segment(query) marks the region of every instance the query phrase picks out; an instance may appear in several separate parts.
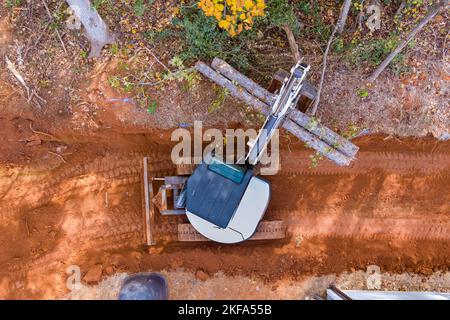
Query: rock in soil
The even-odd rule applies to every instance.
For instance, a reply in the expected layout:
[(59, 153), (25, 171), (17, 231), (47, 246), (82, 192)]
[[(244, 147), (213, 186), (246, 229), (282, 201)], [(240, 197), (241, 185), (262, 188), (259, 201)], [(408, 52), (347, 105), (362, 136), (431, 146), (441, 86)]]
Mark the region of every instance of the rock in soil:
[(113, 266), (110, 266), (106, 267), (105, 271), (107, 275), (112, 275), (114, 273), (114, 269)]
[(100, 264), (96, 264), (98, 265), (93, 266), (86, 274), (83, 279), (86, 283), (90, 284), (94, 284), (100, 282), (102, 277), (102, 265)]
[(207, 273), (201, 270), (198, 270), (196, 273), (196, 278), (197, 280), (206, 281), (209, 277)]

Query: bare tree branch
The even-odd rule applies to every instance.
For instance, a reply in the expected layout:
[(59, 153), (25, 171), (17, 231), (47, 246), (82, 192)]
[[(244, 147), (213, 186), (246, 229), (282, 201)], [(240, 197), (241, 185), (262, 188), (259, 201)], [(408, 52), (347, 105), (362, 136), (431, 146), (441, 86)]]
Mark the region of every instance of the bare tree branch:
[(321, 76), (317, 92), (317, 96), (311, 108), (308, 112), (312, 116), (316, 114), (317, 110), (319, 104), (324, 81), (325, 73), (327, 66), (327, 57), (332, 43), (334, 39), (335, 34), (337, 30), (337, 25), (336, 25), (328, 41), (326, 49), (323, 58), (323, 65), (322, 69)]

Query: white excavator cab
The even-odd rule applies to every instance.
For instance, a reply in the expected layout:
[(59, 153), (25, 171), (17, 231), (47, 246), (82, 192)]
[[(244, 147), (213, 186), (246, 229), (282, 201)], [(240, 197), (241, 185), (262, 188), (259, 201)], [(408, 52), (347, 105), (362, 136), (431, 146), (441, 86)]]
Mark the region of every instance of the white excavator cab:
[(255, 232), (259, 223), (263, 217), (270, 200), (270, 185), (267, 181), (253, 175), (253, 168), (244, 166), (225, 163), (209, 154), (208, 159), (204, 159), (204, 163), (200, 164), (186, 182), (186, 215), (193, 227), (201, 234), (211, 240), (222, 243), (237, 243), (249, 239)]

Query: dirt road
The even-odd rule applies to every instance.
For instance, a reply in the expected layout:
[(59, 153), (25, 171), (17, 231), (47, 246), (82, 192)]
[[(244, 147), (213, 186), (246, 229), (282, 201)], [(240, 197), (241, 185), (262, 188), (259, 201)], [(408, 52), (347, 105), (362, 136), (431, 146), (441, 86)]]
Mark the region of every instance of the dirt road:
[(0, 294), (2, 298), (51, 298), (66, 294), (66, 271), (69, 265), (79, 265), (83, 274), (95, 265), (101, 264), (105, 273), (184, 268), (212, 273), (222, 270), (227, 274), (256, 277), (262, 280), (292, 278), (313, 274), (318, 275), (365, 268), (368, 264), (377, 264), (385, 271), (399, 272), (406, 271), (427, 273), (431, 270), (448, 270), (450, 263), (450, 143), (431, 140), (385, 140), (381, 137), (364, 137), (355, 142), (362, 148), (352, 168), (339, 168), (325, 161), (314, 169), (309, 169), (308, 150), (292, 146), (282, 151), (282, 169), (278, 175), (269, 177), (274, 191), (266, 219), (284, 219), (288, 225), (289, 239), (273, 242), (248, 242), (240, 245), (224, 246), (212, 243), (175, 243), (177, 218), (159, 217), (156, 229), (157, 245), (149, 251), (141, 245), (143, 241), (140, 180), (140, 166), (143, 155), (150, 156), (151, 171), (155, 176), (173, 172), (169, 146), (153, 141), (128, 146), (125, 150), (92, 143), (78, 145), (77, 153), (37, 165), (10, 165), (0, 169)]

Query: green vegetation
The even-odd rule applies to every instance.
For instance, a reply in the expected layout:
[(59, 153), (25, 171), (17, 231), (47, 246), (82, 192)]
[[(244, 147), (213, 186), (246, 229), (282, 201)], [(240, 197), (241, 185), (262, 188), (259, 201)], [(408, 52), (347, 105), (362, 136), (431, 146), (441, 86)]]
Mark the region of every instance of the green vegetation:
[(117, 76), (113, 76), (108, 79), (108, 81), (110, 86), (117, 89), (118, 88), (120, 88), (120, 83), (121, 85), (120, 78)]
[(346, 127), (348, 128), (341, 134), (343, 137), (347, 139), (351, 139), (357, 136), (364, 128), (355, 124), (350, 124)]
[(196, 89), (199, 82), (201, 78), (195, 69), (191, 68), (186, 68), (182, 60), (179, 56), (175, 56), (170, 60), (169, 64), (177, 69), (176, 71), (172, 72), (173, 71), (168, 71), (164, 73), (163, 78), (164, 81), (169, 81), (176, 80), (183, 83), (183, 90), (187, 91)]
[(134, 87), (133, 83), (128, 80), (128, 77), (111, 76), (108, 80), (110, 86), (116, 89), (118, 89), (128, 93), (132, 91)]
[(178, 36), (178, 32), (174, 30), (170, 29), (165, 29), (163, 30), (158, 32), (158, 31), (149, 30), (144, 32), (144, 37), (147, 41), (152, 42), (160, 40), (164, 40), (168, 39), (172, 37), (176, 37)]
[[(331, 34), (332, 30), (332, 26), (328, 23), (324, 22), (322, 14), (321, 15), (319, 4), (316, 2), (314, 2), (313, 7), (309, 4), (307, 5), (308, 9), (308, 16), (312, 15), (312, 20), (313, 26), (305, 30), (307, 35), (316, 37), (320, 44), (326, 44)], [(305, 3), (303, 6), (306, 7)]]
[(216, 85), (214, 89), (216, 93), (216, 98), (213, 100), (208, 109), (208, 112), (211, 113), (216, 111), (220, 109), (222, 106), (225, 100), (229, 94), (229, 91), (225, 88), (224, 88), (217, 86)]
[[(292, 30), (294, 34), (298, 34), (300, 31), (300, 24), (294, 12), (294, 6), (290, 4), (285, 0), (273, 0), (271, 1), (267, 1), (267, 14), (266, 21), (269, 27), (281, 27), (284, 25), (288, 25)], [(297, 4), (298, 7), (301, 4)]]
[(11, 9), (17, 6), (20, 6), (21, 5), (23, 1), (21, 0), (6, 0), (4, 4), (5, 7)]
[(106, 6), (109, 8), (111, 8), (113, 7), (113, 3), (112, 0), (92, 0), (91, 3), (92, 7), (98, 10), (103, 7)]
[(80, 56), (84, 59), (86, 59), (88, 56), (88, 52), (85, 50), (81, 50), (80, 52)]
[(157, 107), (157, 102), (155, 101), (149, 100), (149, 102), (146, 109), (148, 113), (152, 114), (153, 113), (156, 111)]
[(333, 44), (333, 48), (335, 52), (340, 53), (344, 52), (345, 48), (344, 41), (341, 37), (337, 37)]
[(254, 18), (255, 22), (254, 26), (248, 30), (244, 30), (236, 36), (232, 37), (224, 30), (219, 27), (214, 17), (208, 17), (200, 10), (195, 6), (187, 6), (181, 8), (181, 17), (177, 18), (172, 21), (174, 28), (165, 30), (160, 32), (148, 31), (144, 34), (147, 40), (152, 41), (159, 39), (166, 39), (172, 37), (178, 37), (182, 42), (182, 50), (179, 56), (184, 61), (191, 61), (199, 59), (210, 59), (214, 57), (218, 57), (223, 59), (235, 66), (239, 69), (244, 70), (249, 67), (252, 54), (248, 49), (248, 45), (264, 35), (260, 31), (275, 27), (280, 27), (286, 24), (290, 26), (294, 33), (298, 33), (300, 29), (300, 25), (294, 13), (293, 7), (285, 0), (274, 0), (267, 3), (266, 16)]
[(323, 159), (323, 155), (321, 153), (317, 152), (315, 152), (315, 153), (309, 156), (309, 157), (311, 161), (310, 165), (310, 169), (313, 169), (317, 167), (322, 159)]
[[(372, 67), (378, 66), (386, 57), (389, 54), (397, 47), (400, 42), (399, 37), (393, 33), (386, 38), (377, 38), (369, 40), (365, 42), (357, 42), (350, 45), (350, 51), (347, 58), (351, 63), (360, 64), (367, 64)], [(408, 72), (408, 69), (405, 62), (406, 54), (404, 51), (397, 55), (391, 63), (389, 67), (392, 71), (398, 75)]]
[(244, 45), (243, 39), (251, 32), (244, 31), (239, 36), (232, 38), (223, 30), (218, 27), (216, 20), (212, 17), (207, 17), (200, 11), (196, 8), (182, 9), (182, 18), (174, 20), (173, 24), (179, 28), (176, 35), (184, 42), (183, 49), (179, 56), (183, 60), (208, 59), (214, 57), (220, 57), (241, 68), (248, 67), (248, 57), (243, 49)]
[(150, 6), (153, 4), (154, 0), (135, 0), (133, 6), (135, 14), (140, 17), (144, 15), (148, 8)]
[(357, 94), (361, 97), (364, 98), (369, 96), (369, 92), (365, 89), (360, 89)]
[(306, 127), (308, 130), (312, 130), (316, 129), (319, 123), (319, 121), (316, 117), (312, 116), (309, 121)]

